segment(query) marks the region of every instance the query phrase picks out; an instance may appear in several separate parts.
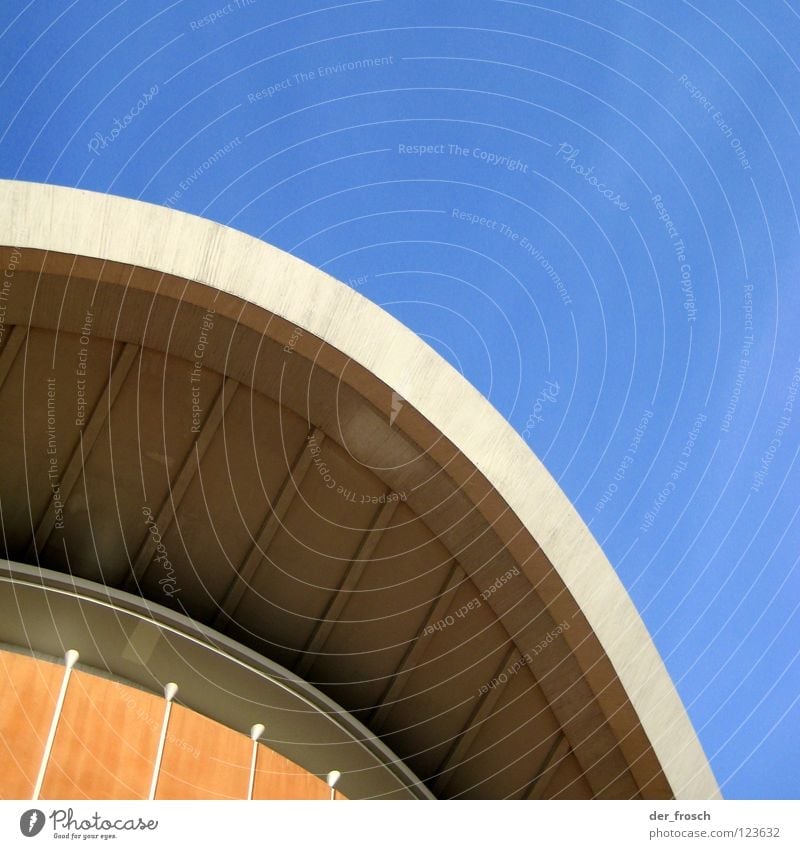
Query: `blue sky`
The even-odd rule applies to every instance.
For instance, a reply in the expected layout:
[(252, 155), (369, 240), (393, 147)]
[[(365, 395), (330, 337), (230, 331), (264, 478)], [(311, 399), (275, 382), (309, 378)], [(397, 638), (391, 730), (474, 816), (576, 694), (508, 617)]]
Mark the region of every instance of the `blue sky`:
[(0, 176), (74, 186), (146, 200), (214, 219), (276, 244), (348, 283), (411, 327), (480, 390), (527, 440), (575, 503), (626, 585), (677, 684), (726, 797), (798, 798), (800, 791), (798, 448), (800, 428), (798, 145), (800, 113), (800, 6), (786, 2), (569, 2), (465, 2), (208, 0), (50, 3), (41, 1), (1, 7)]

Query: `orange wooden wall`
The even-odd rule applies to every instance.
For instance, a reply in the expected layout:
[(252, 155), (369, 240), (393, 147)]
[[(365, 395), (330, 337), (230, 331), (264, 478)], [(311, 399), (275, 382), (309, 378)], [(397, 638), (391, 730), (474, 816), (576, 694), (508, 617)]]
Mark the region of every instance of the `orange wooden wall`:
[[(75, 669), (72, 673), (41, 793), (41, 799), (147, 799), (164, 711), (164, 698)], [(65, 667), (17, 653), (0, 650), (0, 799), (26, 799), (31, 797)], [(156, 795), (158, 799), (246, 799), (252, 746), (249, 736), (233, 730), (175, 703), (171, 713)], [(255, 799), (328, 799), (330, 790), (324, 781), (259, 743), (254, 790)]]
[(0, 771), (0, 797), (4, 799), (18, 799), (31, 798), (61, 681), (63, 670), (54, 664), (38, 662), (32, 658), (3, 651), (0, 655), (0, 754), (3, 767)]

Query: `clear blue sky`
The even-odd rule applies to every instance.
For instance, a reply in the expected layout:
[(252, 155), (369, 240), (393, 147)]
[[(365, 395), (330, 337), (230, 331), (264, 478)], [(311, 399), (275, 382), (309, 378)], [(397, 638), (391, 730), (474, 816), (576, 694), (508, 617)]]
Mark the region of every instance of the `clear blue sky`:
[(458, 2), (205, 0), (53, 3), (40, 0), (0, 9), (0, 175), (126, 195), (208, 217), (267, 240), (346, 281), (411, 327), (465, 375), (525, 437), (576, 504), (634, 599), (681, 693), (726, 797), (800, 797), (800, 617), (798, 451), (800, 447), (799, 236), (800, 6), (780, 0), (720, 2), (462, 0)]

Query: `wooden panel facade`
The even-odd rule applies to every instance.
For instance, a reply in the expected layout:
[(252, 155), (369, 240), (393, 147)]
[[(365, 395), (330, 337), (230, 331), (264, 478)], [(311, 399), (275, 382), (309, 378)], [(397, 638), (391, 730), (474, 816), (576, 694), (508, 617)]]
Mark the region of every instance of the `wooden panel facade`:
[[(42, 788), (41, 799), (146, 799), (149, 792), (166, 703), (159, 696), (77, 669), (72, 672)], [(65, 667), (19, 653), (0, 650), (0, 799), (28, 799), (32, 796)], [(173, 703), (156, 792), (156, 799), (243, 799), (247, 797), (252, 747), (250, 737), (179, 705)], [(266, 746), (259, 743), (254, 790), (255, 799), (328, 799), (330, 791), (324, 781)]]

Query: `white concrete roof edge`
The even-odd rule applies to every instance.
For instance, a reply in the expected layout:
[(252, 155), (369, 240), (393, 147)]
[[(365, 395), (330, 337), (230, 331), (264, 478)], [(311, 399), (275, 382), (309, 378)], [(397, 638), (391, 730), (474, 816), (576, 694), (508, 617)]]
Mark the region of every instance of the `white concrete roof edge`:
[[(0, 240), (3, 244), (88, 256), (141, 266), (203, 283), (250, 301), (321, 338), (369, 370), (409, 402), (467, 456), (493, 485), (538, 541), (581, 608), (608, 655), (642, 723), (677, 798), (717, 798), (720, 794), (714, 775), (667, 670), (627, 592), (593, 536), (553, 478), (522, 439), (488, 401), (415, 334), (375, 304), (318, 269), (262, 241), (214, 222), (164, 207), (110, 195), (37, 183), (0, 180)], [(339, 319), (347, 314), (348, 327)], [(365, 325), (375, 332), (364, 334)]]

